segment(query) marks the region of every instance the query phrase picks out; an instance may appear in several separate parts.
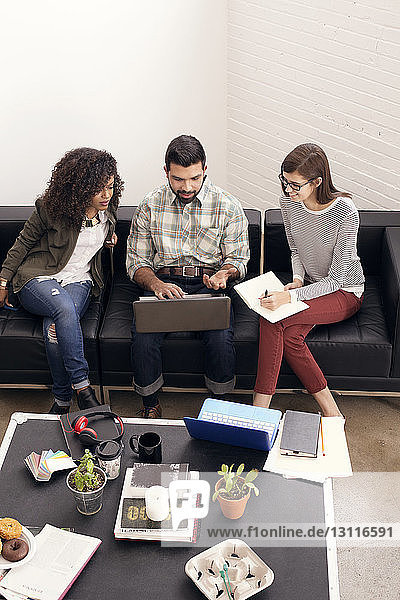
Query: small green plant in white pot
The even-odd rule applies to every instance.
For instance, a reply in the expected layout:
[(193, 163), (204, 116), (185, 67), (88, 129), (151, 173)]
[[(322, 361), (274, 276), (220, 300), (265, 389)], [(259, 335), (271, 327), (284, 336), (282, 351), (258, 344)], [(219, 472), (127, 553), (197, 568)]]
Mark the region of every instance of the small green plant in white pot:
[(252, 489), (257, 497), (260, 492), (253, 482), (258, 475), (258, 471), (253, 469), (243, 476), (242, 474), (245, 466), (242, 462), (235, 472), (233, 463), (229, 468), (226, 464), (222, 464), (218, 474), (222, 476), (217, 482), (215, 486), (215, 491), (212, 498), (214, 502), (218, 499), (223, 513), (227, 518), (234, 519), (240, 518), (243, 514)]

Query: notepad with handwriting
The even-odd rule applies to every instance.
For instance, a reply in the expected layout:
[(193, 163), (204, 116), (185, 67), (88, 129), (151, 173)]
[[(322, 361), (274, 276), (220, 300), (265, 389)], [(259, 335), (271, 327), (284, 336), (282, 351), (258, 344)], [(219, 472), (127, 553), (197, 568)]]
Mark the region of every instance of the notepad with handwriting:
[(260, 305), (260, 297), (267, 289), (268, 292), (284, 290), (284, 286), (272, 271), (270, 271), (259, 276), (235, 285), (234, 288), (250, 309), (253, 310), (269, 321), (273, 323), (277, 322), (287, 317), (309, 308), (307, 304), (301, 301), (291, 302), (281, 306), (275, 310), (271, 310), (264, 308)]

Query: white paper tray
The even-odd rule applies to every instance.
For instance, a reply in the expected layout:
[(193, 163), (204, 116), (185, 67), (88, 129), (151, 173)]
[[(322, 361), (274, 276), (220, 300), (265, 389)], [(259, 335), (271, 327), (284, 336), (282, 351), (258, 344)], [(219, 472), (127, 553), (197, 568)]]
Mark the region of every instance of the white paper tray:
[(274, 574), (271, 568), (243, 541), (239, 539), (228, 539), (206, 550), (189, 560), (185, 566), (185, 571), (202, 593), (210, 600), (224, 600), (228, 597), (223, 579), (220, 574), (225, 562), (228, 568), (228, 573), (234, 600), (244, 600), (250, 597), (271, 585), (274, 579)]

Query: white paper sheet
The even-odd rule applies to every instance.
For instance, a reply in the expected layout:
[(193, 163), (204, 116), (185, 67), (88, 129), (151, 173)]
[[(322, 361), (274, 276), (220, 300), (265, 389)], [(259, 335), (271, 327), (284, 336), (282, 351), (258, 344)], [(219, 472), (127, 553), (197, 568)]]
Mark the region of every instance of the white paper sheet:
[(321, 434), (319, 438), (318, 453), (316, 458), (286, 456), (280, 454), (280, 443), (284, 421), (282, 420), (280, 425), (278, 434), (274, 446), (270, 452), (263, 468), (264, 470), (281, 474), (285, 476), (305, 479), (323, 483), (328, 477), (346, 477), (352, 475), (352, 470), (344, 428), (345, 422), (341, 417), (322, 417), (323, 439), (324, 443), (325, 457), (322, 453)]

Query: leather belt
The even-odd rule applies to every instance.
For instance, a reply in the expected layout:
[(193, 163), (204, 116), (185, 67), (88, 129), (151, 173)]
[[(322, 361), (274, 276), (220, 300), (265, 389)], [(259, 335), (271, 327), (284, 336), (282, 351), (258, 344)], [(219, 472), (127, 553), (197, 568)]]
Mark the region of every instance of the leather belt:
[(212, 275), (216, 272), (215, 269), (205, 267), (193, 266), (184, 266), (180, 267), (164, 267), (159, 269), (156, 273), (156, 275), (171, 275), (187, 277), (201, 277), (205, 274)]

